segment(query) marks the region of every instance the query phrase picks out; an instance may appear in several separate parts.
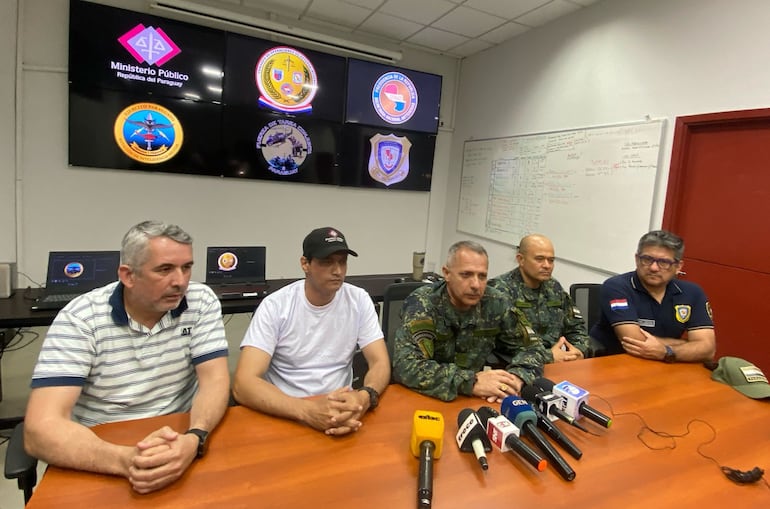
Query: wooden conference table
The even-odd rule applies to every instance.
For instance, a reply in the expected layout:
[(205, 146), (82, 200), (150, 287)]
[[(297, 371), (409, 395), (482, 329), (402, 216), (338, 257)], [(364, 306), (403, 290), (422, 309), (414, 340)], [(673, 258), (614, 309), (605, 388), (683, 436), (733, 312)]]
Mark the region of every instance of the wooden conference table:
[[(125, 479), (49, 467), (27, 507), (31, 509), (71, 507), (104, 508), (336, 508), (399, 509), (416, 507), (418, 460), (411, 455), (409, 443), (415, 409), (440, 411), (445, 419), (444, 452), (434, 465), (434, 508), (506, 507), (589, 508), (649, 507), (653, 508), (770, 507), (770, 489), (762, 483), (740, 486), (726, 479), (716, 465), (697, 454), (698, 446), (712, 440), (712, 431), (700, 422), (691, 423), (689, 436), (669, 440), (645, 433), (646, 442), (661, 450), (650, 450), (636, 438), (642, 425), (638, 417), (621, 412), (637, 412), (652, 428), (677, 435), (685, 433), (691, 418), (706, 420), (717, 432), (715, 440), (700, 449), (723, 464), (747, 471), (757, 465), (770, 471), (770, 405), (765, 401), (749, 399), (728, 386), (711, 381), (707, 370), (700, 365), (666, 364), (621, 355), (546, 366), (546, 375), (557, 382), (566, 379), (592, 392), (590, 405), (608, 414), (610, 408), (594, 394), (607, 399), (617, 413), (612, 427), (606, 431), (591, 422), (585, 423), (598, 437), (558, 424), (561, 429), (585, 452), (581, 461), (562, 453), (578, 474), (574, 482), (566, 482), (550, 467), (540, 474), (511, 453), (489, 452), (489, 470), (483, 473), (472, 453), (460, 453), (455, 442), (457, 415), (465, 407), (479, 408), (480, 399), (463, 397), (448, 403), (421, 396), (398, 385), (391, 385), (383, 395), (380, 407), (366, 417), (361, 431), (344, 437), (330, 437), (292, 422), (275, 419), (240, 407), (232, 407), (211, 437), (208, 455), (195, 463), (180, 481), (159, 492), (147, 495), (134, 495)], [(177, 415), (97, 426), (93, 429), (106, 440), (131, 445), (164, 423), (180, 431), (187, 428), (187, 414)]]

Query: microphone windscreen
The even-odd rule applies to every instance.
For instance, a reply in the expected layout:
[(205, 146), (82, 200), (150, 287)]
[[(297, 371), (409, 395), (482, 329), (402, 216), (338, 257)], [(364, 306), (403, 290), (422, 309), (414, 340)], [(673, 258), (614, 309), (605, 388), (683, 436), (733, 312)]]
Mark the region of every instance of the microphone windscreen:
[(515, 396), (508, 396), (503, 401), (501, 405), (501, 413), (511, 421), (516, 426), (523, 430), (525, 422), (529, 422), (536, 426), (537, 417), (532, 408), (526, 401), (519, 397)]
[(469, 408), (465, 408), (460, 411), (458, 415), (457, 420), (458, 427), (461, 427), (462, 425), (468, 418), (473, 412), (473, 410)]
[(501, 415), (494, 408), (487, 406), (483, 406), (478, 409), (477, 414), (483, 427), (486, 429), (487, 425), (489, 419)]
[(444, 422), (443, 415), (438, 412), (423, 410), (417, 410), (414, 414), (410, 447), (412, 454), (416, 457), (420, 457), (421, 451), (421, 445), (425, 440), (433, 442), (435, 449), (432, 456), (437, 459), (440, 458), (443, 448)]
[(486, 426), (482, 424), (476, 412), (471, 409), (467, 408), (460, 411), (458, 415), (458, 430), (456, 436), (457, 444), (461, 451), (475, 451), (474, 447), (479, 447), (476, 441), (480, 441), (480, 446), (486, 451), (491, 451), (491, 446), (486, 431)]
[(538, 394), (545, 391), (541, 388), (534, 385), (524, 385), (521, 390), (521, 397), (527, 401), (532, 402), (536, 401), (537, 397), (537, 393)]
[(555, 384), (552, 380), (545, 378), (538, 378), (533, 381), (532, 384), (546, 392), (552, 392)]

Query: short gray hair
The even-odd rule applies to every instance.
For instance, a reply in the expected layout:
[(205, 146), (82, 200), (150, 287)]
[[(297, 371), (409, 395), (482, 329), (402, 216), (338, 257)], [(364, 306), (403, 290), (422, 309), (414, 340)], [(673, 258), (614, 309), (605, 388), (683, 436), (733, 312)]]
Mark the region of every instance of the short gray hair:
[(642, 236), (638, 243), (637, 254), (641, 254), (644, 247), (662, 247), (667, 248), (673, 251), (674, 257), (677, 261), (681, 261), (684, 253), (684, 242), (682, 238), (675, 234), (664, 230), (653, 230)]
[(476, 242), (468, 240), (463, 240), (455, 243), (449, 248), (447, 257), (446, 262), (447, 267), (451, 265), (457, 252), (461, 249), (467, 249), (478, 254), (482, 255), (488, 259), (488, 255), (484, 247), (480, 244)]
[(148, 258), (148, 246), (151, 239), (159, 237), (166, 237), (179, 243), (191, 245), (193, 241), (192, 237), (186, 232), (178, 226), (154, 220), (149, 220), (140, 223), (132, 227), (125, 235), (122, 241), (120, 257), (121, 264), (128, 265), (132, 270), (137, 271), (145, 263)]

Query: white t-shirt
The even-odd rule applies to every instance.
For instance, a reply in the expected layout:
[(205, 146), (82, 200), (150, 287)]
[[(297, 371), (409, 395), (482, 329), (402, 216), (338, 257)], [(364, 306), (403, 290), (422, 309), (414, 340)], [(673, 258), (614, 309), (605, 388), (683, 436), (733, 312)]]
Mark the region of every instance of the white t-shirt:
[(365, 290), (344, 282), (330, 304), (320, 307), (310, 304), (305, 296), (304, 279), (293, 283), (267, 296), (259, 305), (241, 343), (241, 348), (249, 346), (261, 349), (272, 357), (265, 379), (290, 396), (301, 397), (325, 394), (350, 385), (352, 381), (352, 361), (357, 345), (362, 348), (383, 337), (372, 300)]

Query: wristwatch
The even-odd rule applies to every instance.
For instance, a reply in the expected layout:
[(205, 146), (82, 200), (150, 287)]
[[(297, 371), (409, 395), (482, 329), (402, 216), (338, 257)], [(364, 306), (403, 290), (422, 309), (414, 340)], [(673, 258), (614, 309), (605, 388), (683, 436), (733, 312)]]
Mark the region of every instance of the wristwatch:
[(207, 450), (207, 441), (208, 431), (196, 428), (192, 428), (185, 432), (185, 434), (191, 434), (196, 435), (199, 441), (198, 447), (196, 455), (197, 458), (202, 458), (205, 454)]
[(370, 399), (370, 403), (369, 408), (371, 410), (375, 409), (378, 405), (379, 401), (379, 394), (376, 390), (371, 387), (367, 386), (362, 386), (358, 391), (366, 391), (369, 395)]
[(676, 356), (674, 351), (671, 346), (667, 345), (665, 345), (665, 354), (663, 360), (666, 363), (674, 363), (676, 360)]

